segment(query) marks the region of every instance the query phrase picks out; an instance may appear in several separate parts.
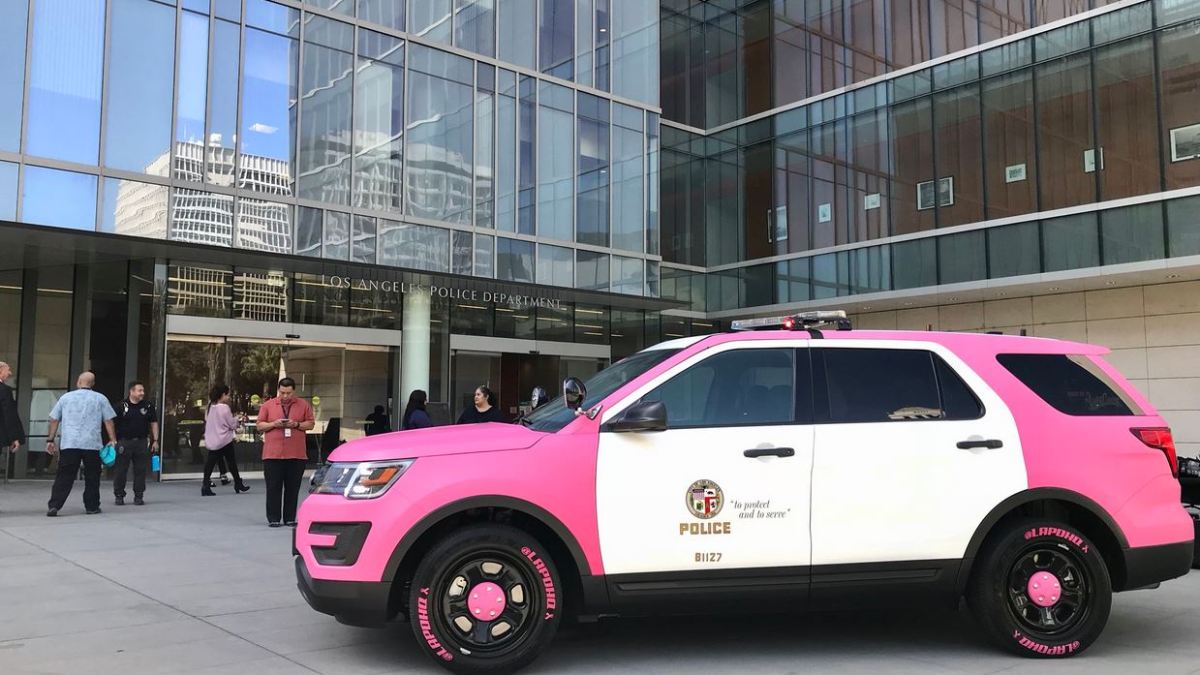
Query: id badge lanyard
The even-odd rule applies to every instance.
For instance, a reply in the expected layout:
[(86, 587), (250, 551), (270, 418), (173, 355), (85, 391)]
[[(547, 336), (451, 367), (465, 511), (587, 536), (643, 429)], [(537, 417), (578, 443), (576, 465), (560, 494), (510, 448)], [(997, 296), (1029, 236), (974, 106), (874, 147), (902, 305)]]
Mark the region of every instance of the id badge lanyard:
[[(290, 420), (290, 411), (292, 408), (291, 404), (285, 407), (281, 403), (281, 410), (282, 410), (284, 419)], [(283, 430), (284, 434), (284, 438), (291, 438), (292, 434), (292, 427), (285, 427)]]

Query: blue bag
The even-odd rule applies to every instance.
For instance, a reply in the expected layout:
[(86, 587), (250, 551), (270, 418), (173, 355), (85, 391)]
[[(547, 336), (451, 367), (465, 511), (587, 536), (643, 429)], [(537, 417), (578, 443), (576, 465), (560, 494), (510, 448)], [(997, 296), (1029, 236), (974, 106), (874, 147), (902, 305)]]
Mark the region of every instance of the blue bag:
[(160, 472), (161, 468), (161, 462), (159, 454), (154, 454), (151, 458), (151, 472)]
[(110, 443), (104, 446), (100, 451), (100, 458), (103, 465), (107, 467), (113, 466), (117, 457), (117, 452), (115, 446)]

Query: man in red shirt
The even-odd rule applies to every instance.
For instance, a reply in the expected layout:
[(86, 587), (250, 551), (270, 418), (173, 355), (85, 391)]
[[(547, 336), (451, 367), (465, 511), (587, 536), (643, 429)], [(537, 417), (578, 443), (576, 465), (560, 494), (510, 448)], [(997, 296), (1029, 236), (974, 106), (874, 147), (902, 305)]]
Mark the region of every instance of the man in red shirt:
[(295, 382), (290, 378), (283, 378), (278, 382), (277, 396), (263, 404), (258, 412), (257, 428), (263, 435), (263, 459), (266, 488), (266, 510), (269, 527), (279, 527), (281, 523), (295, 528), (298, 496), (307, 460), (306, 432), (315, 427), (314, 411), (309, 403), (295, 395)]

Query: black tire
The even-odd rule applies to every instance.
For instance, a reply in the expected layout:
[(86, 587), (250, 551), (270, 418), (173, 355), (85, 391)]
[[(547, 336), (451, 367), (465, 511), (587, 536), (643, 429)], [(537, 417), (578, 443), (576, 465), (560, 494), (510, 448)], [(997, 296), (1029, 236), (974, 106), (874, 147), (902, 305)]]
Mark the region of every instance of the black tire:
[[(1112, 594), (1110, 574), (1100, 552), (1080, 531), (1064, 523), (1041, 519), (1023, 519), (1004, 526), (984, 546), (973, 570), (967, 593), (968, 602), (985, 635), (1008, 651), (1031, 658), (1064, 658), (1081, 653), (1097, 639), (1106, 625), (1111, 608)], [(1042, 595), (1045, 589), (1034, 590), (1035, 574), (1052, 573), (1056, 579), (1046, 586), (1059, 595)], [(1056, 603), (1044, 608), (1039, 603)]]
[[(546, 548), (532, 536), (516, 528), (494, 524), (481, 524), (456, 531), (434, 545), (421, 561), (414, 573), (409, 607), (410, 624), (421, 650), (450, 671), (461, 674), (511, 673), (531, 663), (551, 643), (560, 623), (563, 603), (561, 578)], [(502, 612), (494, 619), (472, 620), (472, 612), (479, 613), (477, 589), (488, 599), (501, 595)]]

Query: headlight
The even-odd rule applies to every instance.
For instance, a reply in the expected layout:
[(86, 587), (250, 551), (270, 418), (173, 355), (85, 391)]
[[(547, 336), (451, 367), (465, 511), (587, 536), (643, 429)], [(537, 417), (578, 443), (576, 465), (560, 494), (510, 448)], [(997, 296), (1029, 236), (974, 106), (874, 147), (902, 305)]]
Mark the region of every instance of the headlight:
[(353, 463), (332, 463), (324, 465), (315, 472), (310, 484), (310, 494), (340, 494), (349, 499), (368, 499), (377, 497), (385, 493), (391, 486), (412, 464), (414, 459), (389, 461)]

